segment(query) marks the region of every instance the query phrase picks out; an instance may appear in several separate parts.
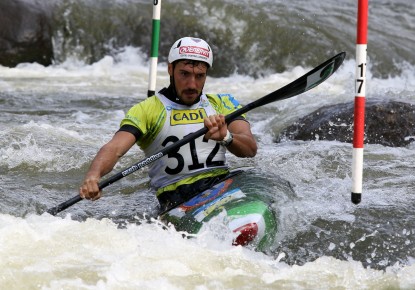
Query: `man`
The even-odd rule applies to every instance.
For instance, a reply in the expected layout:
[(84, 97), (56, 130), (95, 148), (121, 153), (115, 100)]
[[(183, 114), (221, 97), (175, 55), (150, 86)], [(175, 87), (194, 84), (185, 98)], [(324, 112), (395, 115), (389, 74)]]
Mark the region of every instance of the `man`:
[(99, 150), (90, 167), (80, 188), (79, 194), (83, 198), (95, 200), (100, 198), (101, 193), (98, 187), (100, 178), (111, 171), (119, 159), (136, 143), (143, 150), (146, 156), (150, 156), (183, 137), (206, 126), (209, 130), (204, 136), (192, 141), (173, 152), (157, 160), (150, 164), (149, 174), (152, 186), (157, 192), (157, 197), (163, 211), (189, 199), (194, 195), (208, 188), (223, 178), (229, 173), (225, 157), (226, 149), (238, 157), (252, 157), (256, 155), (257, 145), (250, 129), (250, 125), (242, 115), (226, 125), (224, 115), (234, 111), (240, 107), (239, 103), (230, 95), (203, 94), (203, 89), (206, 79), (208, 69), (212, 66), (213, 56), (211, 48), (204, 40), (190, 37), (185, 37), (176, 41), (171, 48), (168, 58), (168, 72), (170, 76), (170, 84), (168, 88), (164, 88), (157, 94), (137, 104), (130, 109), (121, 123), (121, 127), (115, 134), (112, 139)]

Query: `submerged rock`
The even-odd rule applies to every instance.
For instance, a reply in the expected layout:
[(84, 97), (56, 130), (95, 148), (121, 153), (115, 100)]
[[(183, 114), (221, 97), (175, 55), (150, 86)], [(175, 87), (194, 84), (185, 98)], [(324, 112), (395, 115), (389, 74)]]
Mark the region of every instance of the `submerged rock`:
[[(407, 103), (395, 101), (382, 101), (370, 100), (366, 102), (365, 111), (365, 138), (364, 142), (367, 144), (379, 144), (387, 146), (396, 147), (405, 146), (415, 140), (415, 105)], [(282, 131), (277, 138), (276, 142), (280, 142), (284, 140), (322, 140), (346, 142), (351, 143), (353, 140), (353, 124), (354, 102), (326, 106), (321, 108), (302, 118)]]
[(46, 7), (45, 1), (40, 2), (35, 0), (0, 0), (0, 64), (6, 66), (13, 67), (20, 63), (27, 62), (36, 62), (43, 65), (47, 65), (51, 64), (53, 57), (52, 32), (50, 12)]

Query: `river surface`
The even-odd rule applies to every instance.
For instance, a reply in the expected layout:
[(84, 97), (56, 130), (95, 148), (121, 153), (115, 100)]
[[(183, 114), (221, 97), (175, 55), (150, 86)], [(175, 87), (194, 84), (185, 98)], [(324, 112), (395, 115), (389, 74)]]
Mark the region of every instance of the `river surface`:
[[(205, 92), (233, 93), (243, 105), (253, 101), (293, 81), (340, 51), (346, 51), (347, 59), (335, 74), (319, 86), (301, 95), (256, 109), (247, 114), (259, 146), (258, 155), (250, 160), (228, 156), (230, 166), (255, 166), (253, 177), (247, 180), (275, 197), (274, 209), (278, 216), (279, 226), (275, 244), (264, 254), (246, 248), (230, 246), (232, 236), (220, 230), (220, 219), (193, 238), (186, 238), (172, 227), (165, 228), (157, 219), (157, 201), (148, 187), (147, 168), (142, 169), (107, 187), (99, 202), (81, 201), (56, 216), (44, 213), (47, 209), (74, 197), (92, 159), (101, 146), (110, 140), (127, 110), (135, 103), (146, 98), (149, 66), (148, 60), (152, 5), (144, 1), (55, 1), (55, 63), (49, 67), (25, 63), (14, 68), (0, 67), (0, 289), (386, 289), (415, 289), (415, 144), (395, 148), (365, 143), (362, 203), (355, 205), (350, 202), (352, 144), (317, 140), (275, 142), (276, 136), (289, 124), (323, 106), (354, 100), (356, 1), (265, 1), (163, 1), (162, 6), (161, 41), (157, 80), (158, 89), (168, 85), (166, 58), (169, 44), (183, 35), (197, 35), (208, 39), (217, 55), (214, 67), (205, 87)], [(367, 98), (415, 103), (415, 7), (413, 1), (370, 1), (367, 85)], [(112, 174), (143, 159), (144, 155), (135, 147), (117, 165)], [(281, 192), (279, 185), (287, 181), (294, 191)], [(143, 34), (131, 33), (133, 20), (141, 24), (134, 27)], [(91, 30), (89, 39), (80, 37), (87, 29)], [(115, 31), (108, 19), (117, 24)]]

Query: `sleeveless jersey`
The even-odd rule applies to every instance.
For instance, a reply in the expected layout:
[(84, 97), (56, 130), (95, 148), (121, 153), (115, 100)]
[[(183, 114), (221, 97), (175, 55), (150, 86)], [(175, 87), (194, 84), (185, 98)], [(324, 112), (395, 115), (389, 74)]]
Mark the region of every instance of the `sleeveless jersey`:
[[(194, 132), (204, 127), (203, 117), (216, 114), (227, 114), (241, 107), (237, 101), (230, 95), (202, 95), (199, 102), (191, 106), (183, 105), (173, 102), (158, 92), (156, 95), (147, 99), (131, 108), (121, 123), (121, 126), (126, 124), (135, 126), (144, 134), (137, 142), (147, 157), (160, 151), (167, 146), (189, 134)], [(167, 155), (155, 161), (149, 165), (149, 176), (151, 180), (151, 186), (157, 189), (159, 195), (167, 186), (171, 191), (171, 184), (190, 183), (199, 179), (191, 177), (198, 176), (205, 177), (223, 174), (227, 169), (225, 154), (226, 148), (213, 140), (206, 140), (201, 136)]]

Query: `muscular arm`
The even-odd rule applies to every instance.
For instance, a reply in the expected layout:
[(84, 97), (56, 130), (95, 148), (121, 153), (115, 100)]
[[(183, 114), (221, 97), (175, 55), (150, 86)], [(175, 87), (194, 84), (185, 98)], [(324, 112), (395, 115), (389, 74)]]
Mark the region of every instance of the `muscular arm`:
[(80, 196), (83, 198), (95, 200), (99, 198), (101, 194), (98, 185), (100, 178), (111, 171), (119, 159), (121, 157), (135, 144), (136, 140), (135, 136), (128, 132), (118, 131), (111, 140), (100, 149), (92, 162), (79, 191)]
[(257, 152), (257, 144), (255, 139), (250, 129), (250, 124), (243, 120), (235, 120), (228, 125), (227, 128), (233, 135), (233, 140), (231, 144), (227, 148), (230, 152), (239, 157), (254, 157)]

